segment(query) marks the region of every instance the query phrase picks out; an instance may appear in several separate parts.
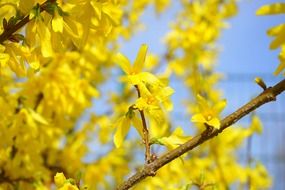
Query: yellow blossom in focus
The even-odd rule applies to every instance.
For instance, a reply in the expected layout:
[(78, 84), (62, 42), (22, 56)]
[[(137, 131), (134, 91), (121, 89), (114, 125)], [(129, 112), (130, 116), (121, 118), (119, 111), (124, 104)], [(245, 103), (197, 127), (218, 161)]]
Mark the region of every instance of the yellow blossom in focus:
[(139, 51), (133, 65), (131, 63), (128, 58), (127, 58), (123, 55), (119, 53), (115, 56), (116, 61), (124, 72), (127, 75), (122, 77), (122, 81), (128, 83), (132, 85), (138, 85), (139, 89), (143, 91), (142, 93), (146, 92), (149, 87), (149, 85), (156, 87), (163, 86), (163, 85), (159, 79), (154, 75), (148, 72), (144, 72), (142, 71), (145, 64), (146, 56), (148, 47), (146, 46), (148, 45), (143, 44), (139, 50)]
[[(120, 66), (123, 71), (128, 75), (135, 75), (141, 72), (143, 68), (146, 56), (147, 50), (148, 49), (147, 45), (143, 44), (140, 49), (134, 62), (133, 67), (131, 64), (129, 60), (123, 55), (119, 53), (116, 56), (116, 60), (117, 62)], [(135, 82), (134, 84), (136, 84)]]
[[(39, 69), (40, 65), (37, 55), (33, 54), (32, 49), (28, 48), (27, 46), (23, 46), (18, 43), (7, 43), (9, 44), (5, 44), (6, 49), (5, 51), (9, 56), (10, 59), (7, 62), (7, 63), (12, 70), (19, 76), (24, 76), (26, 73), (26, 65), (25, 67), (26, 61), (30, 66), (31, 68), (35, 70)], [(6, 59), (8, 58), (6, 55)]]
[(170, 136), (166, 137), (163, 137), (157, 140), (160, 143), (166, 146), (167, 148), (172, 149), (173, 149), (184, 143), (190, 139), (192, 137), (188, 136), (185, 136), (183, 133), (183, 129), (181, 127), (177, 127)]
[(197, 95), (199, 109), (199, 113), (194, 114), (191, 119), (192, 122), (199, 123), (205, 123), (217, 129), (221, 128), (220, 127), (220, 122), (219, 115), (226, 105), (226, 100), (223, 100), (213, 105), (210, 105), (210, 104), (206, 99), (199, 95)]
[(167, 110), (172, 110), (172, 104), (170, 100), (170, 96), (174, 93), (174, 90), (163, 83), (154, 75), (148, 72), (142, 72), (145, 62), (147, 50), (147, 45), (142, 45), (132, 66), (130, 62), (125, 56), (121, 54), (117, 54), (116, 59), (118, 63), (122, 69), (126, 74), (126, 76), (123, 76), (122, 79), (123, 81), (136, 86), (140, 97), (136, 100), (135, 107), (142, 111), (143, 109), (160, 124), (164, 121), (164, 114), (160, 104), (163, 104)]
[(58, 10), (55, 10), (54, 16), (52, 20), (52, 28), (54, 32), (58, 32), (62, 33), (63, 32), (63, 28), (64, 24), (63, 17), (59, 15)]
[(37, 36), (41, 46), (41, 52), (44, 58), (45, 57), (49, 57), (53, 56), (54, 53), (51, 42), (51, 33), (48, 27), (45, 23), (42, 17), (35, 17), (35, 19), (30, 22), (27, 27), (27, 39), (30, 41), (35, 41), (35, 36)]
[(137, 117), (132, 109), (134, 108), (129, 108), (129, 111), (122, 117), (118, 119), (114, 126), (117, 128), (115, 133), (114, 136), (114, 143), (117, 148), (121, 147), (125, 137), (129, 131), (129, 130), (132, 123), (133, 125), (141, 136), (142, 136), (143, 127), (142, 125), (142, 121), (139, 119)]

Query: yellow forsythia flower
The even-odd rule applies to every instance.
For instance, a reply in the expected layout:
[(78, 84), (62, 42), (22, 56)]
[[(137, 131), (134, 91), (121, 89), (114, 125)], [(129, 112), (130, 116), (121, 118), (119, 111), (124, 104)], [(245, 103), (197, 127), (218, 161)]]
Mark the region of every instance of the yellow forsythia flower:
[[(116, 55), (116, 60), (119, 65), (122, 69), (127, 75), (133, 75), (133, 76), (141, 72), (143, 68), (146, 56), (147, 50), (148, 49), (147, 45), (143, 44), (140, 49), (138, 53), (135, 61), (134, 62), (133, 67), (131, 64), (129, 60), (124, 55), (120, 54), (120, 53)], [(136, 83), (135, 80), (134, 83)]]
[(139, 119), (137, 117), (133, 111), (131, 110), (130, 110), (114, 124), (117, 129), (114, 136), (114, 143), (117, 148), (119, 148), (122, 144), (124, 140), (125, 137), (129, 131), (131, 123), (133, 125), (142, 137), (142, 129), (143, 129), (142, 125), (142, 121)]
[(202, 96), (198, 95), (197, 97), (198, 101), (199, 109), (200, 112), (192, 116), (191, 120), (192, 122), (201, 123), (205, 123), (213, 127), (218, 129), (220, 128), (220, 124), (219, 115), (226, 105), (226, 100), (223, 100), (219, 102), (212, 106)]
[(173, 88), (168, 87), (163, 83), (154, 75), (148, 72), (142, 72), (145, 62), (147, 50), (147, 46), (143, 44), (140, 49), (135, 60), (132, 66), (130, 62), (125, 56), (121, 54), (117, 54), (116, 59), (121, 68), (127, 75), (122, 77), (122, 80), (132, 85), (137, 85), (138, 89), (139, 89), (141, 98), (138, 99), (135, 106), (140, 110), (145, 110), (150, 113), (149, 115), (154, 117), (158, 122), (158, 120), (163, 121), (162, 117), (163, 113), (160, 107), (160, 102), (164, 105), (167, 110), (172, 110), (172, 104), (170, 101), (170, 97), (174, 92)]
[(58, 10), (55, 10), (53, 19), (52, 20), (52, 28), (54, 32), (58, 32), (62, 33), (63, 32), (63, 28), (64, 24), (63, 17), (59, 15)]
[(159, 139), (157, 139), (159, 143), (160, 143), (166, 146), (167, 148), (172, 149), (173, 149), (189, 140), (191, 138), (190, 136), (186, 136), (182, 133), (184, 133), (182, 128), (180, 127), (179, 127), (175, 129), (171, 135), (167, 137), (163, 137)]

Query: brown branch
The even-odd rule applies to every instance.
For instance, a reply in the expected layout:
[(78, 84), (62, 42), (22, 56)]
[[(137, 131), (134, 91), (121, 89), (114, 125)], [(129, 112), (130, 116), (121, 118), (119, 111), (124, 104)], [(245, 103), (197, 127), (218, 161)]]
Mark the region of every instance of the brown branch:
[[(150, 149), (149, 132), (147, 126), (145, 117), (144, 112), (143, 110), (139, 110), (139, 112), (141, 116), (143, 127), (143, 142), (145, 145), (145, 160), (147, 164), (151, 162), (151, 153)], [(141, 96), (140, 91), (137, 85), (135, 85), (136, 91), (137, 89), (138, 98), (142, 97)]]
[[(3, 44), (3, 42), (9, 39), (14, 33), (20, 29), (30, 21), (29, 16), (30, 15), (26, 15), (23, 19), (16, 24), (11, 27), (7, 28), (9, 29), (4, 30), (4, 31), (0, 36), (0, 44)], [(48, 0), (41, 5), (40, 6), (40, 12), (44, 11), (46, 6), (49, 1)]]
[(41, 92), (37, 94), (36, 97), (36, 101), (34, 106), (34, 110), (36, 111), (41, 102), (44, 98), (44, 94)]
[(159, 169), (173, 160), (177, 158), (208, 140), (216, 136), (220, 133), (225, 129), (235, 123), (240, 119), (251, 112), (259, 107), (264, 104), (273, 101), (275, 101), (277, 96), (285, 90), (285, 79), (272, 87), (268, 88), (256, 97), (240, 108), (231, 114), (226, 117), (221, 121), (221, 125), (220, 129), (214, 129), (212, 130), (208, 128), (200, 134), (194, 137), (185, 143), (161, 156), (161, 157), (149, 164), (147, 164), (139, 171), (125, 181), (117, 187), (117, 190), (125, 190), (130, 188), (142, 180), (149, 176), (153, 176), (156, 172)]

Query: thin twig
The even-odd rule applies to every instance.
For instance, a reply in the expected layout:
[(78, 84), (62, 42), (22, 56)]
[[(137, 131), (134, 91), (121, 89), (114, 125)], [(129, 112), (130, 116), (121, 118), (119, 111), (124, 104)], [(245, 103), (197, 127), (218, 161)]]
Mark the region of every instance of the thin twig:
[(36, 97), (36, 101), (34, 107), (35, 112), (37, 109), (44, 97), (44, 95), (41, 91), (40, 93), (38, 93)]
[(285, 79), (274, 86), (268, 88), (256, 97), (240, 108), (231, 114), (226, 117), (221, 121), (221, 125), (220, 129), (215, 129), (210, 131), (207, 129), (200, 134), (194, 137), (185, 143), (176, 148), (166, 153), (159, 158), (150, 163), (151, 164), (144, 165), (144, 167), (117, 187), (117, 190), (125, 190), (130, 188), (142, 180), (149, 176), (153, 176), (156, 172), (159, 169), (173, 160), (177, 158), (208, 140), (216, 136), (220, 133), (225, 129), (235, 123), (240, 119), (251, 112), (259, 107), (264, 104), (273, 101), (275, 101), (277, 96), (285, 90)]
[[(148, 165), (151, 161), (151, 154), (150, 147), (149, 136), (149, 132), (147, 126), (145, 117), (144, 112), (143, 110), (139, 110), (140, 115), (142, 120), (143, 128), (143, 142), (145, 145), (145, 160)], [(141, 96), (140, 91), (137, 85), (135, 85), (136, 91), (137, 89), (138, 98), (142, 97)]]
[[(3, 44), (3, 42), (9, 39), (14, 33), (20, 29), (30, 21), (29, 15), (26, 15), (24, 18), (12, 27), (10, 29), (10, 27), (6, 30), (4, 30), (2, 34), (0, 36), (0, 44)], [(40, 4), (40, 12), (44, 11), (45, 9), (45, 7), (48, 1), (44, 2), (41, 6)]]

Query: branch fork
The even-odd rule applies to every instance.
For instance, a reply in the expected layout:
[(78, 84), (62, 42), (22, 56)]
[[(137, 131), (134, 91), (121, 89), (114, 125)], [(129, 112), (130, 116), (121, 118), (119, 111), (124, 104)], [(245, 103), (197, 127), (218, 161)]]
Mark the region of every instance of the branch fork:
[(156, 171), (173, 160), (179, 157), (185, 153), (195, 148), (201, 144), (212, 138), (216, 136), (224, 130), (229, 127), (240, 119), (256, 109), (261, 106), (267, 103), (275, 100), (278, 95), (285, 91), (285, 79), (284, 79), (272, 87), (266, 88), (263, 92), (228, 116), (221, 120), (221, 124), (220, 129), (216, 129), (210, 130), (206, 128), (201, 134), (199, 134), (180, 146), (166, 153), (149, 164), (145, 164), (143, 168), (125, 181), (117, 187), (117, 190), (126, 190), (130, 188), (144, 179), (149, 176), (155, 176)]

